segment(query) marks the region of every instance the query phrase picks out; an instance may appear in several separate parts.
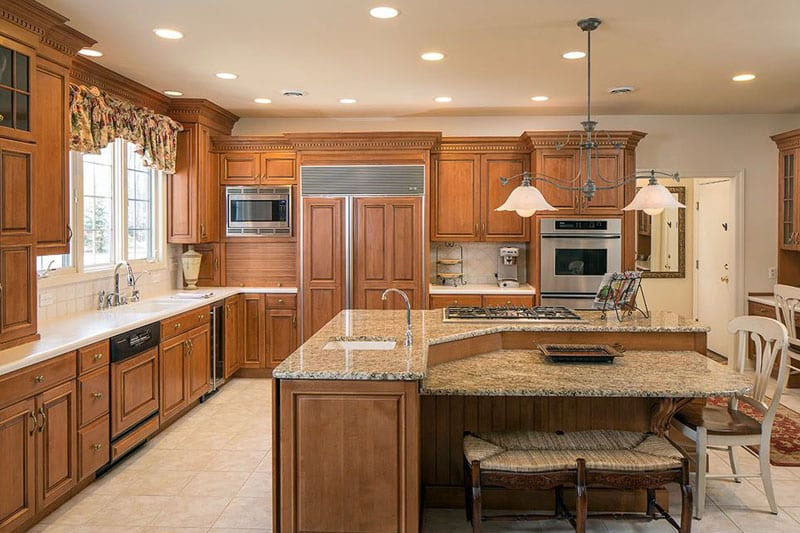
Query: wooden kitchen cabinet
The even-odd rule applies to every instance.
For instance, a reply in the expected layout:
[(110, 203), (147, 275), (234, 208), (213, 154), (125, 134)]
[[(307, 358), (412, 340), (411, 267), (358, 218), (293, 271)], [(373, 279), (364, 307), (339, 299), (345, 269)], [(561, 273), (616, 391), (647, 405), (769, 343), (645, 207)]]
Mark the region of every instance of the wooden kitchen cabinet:
[(188, 402), (191, 403), (207, 393), (209, 389), (210, 379), (210, 329), (207, 324), (190, 332), (187, 339), (188, 345), (188, 350), (187, 359), (188, 361), (186, 382)]
[(275, 367), (298, 348), (297, 313), (295, 309), (271, 309), (267, 311), (266, 325), (267, 351), (269, 358), (269, 367)]
[[(159, 383), (163, 385), (165, 378), (170, 385), (172, 367), (163, 361), (159, 364), (159, 349), (154, 347), (142, 353), (114, 364), (111, 367), (112, 390), (113, 394), (111, 408), (112, 417), (111, 424), (111, 435), (116, 437), (137, 424), (145, 417), (159, 410)], [(158, 380), (161, 373), (161, 382)]]
[(0, 138), (7, 138), (30, 142), (34, 142), (32, 123), (32, 115), (40, 113), (34, 104), (35, 85), (34, 74), (37, 63), (35, 49), (22, 43), (17, 39), (10, 39), (0, 35)]
[(197, 244), (193, 246), (194, 250), (201, 254), (201, 261), (197, 284), (199, 286), (218, 286), (222, 285), (222, 265), (223, 253), (222, 249), (223, 245), (219, 243), (212, 243), (210, 244)]
[(778, 246), (777, 269), (777, 283), (800, 286), (800, 184), (797, 180), (800, 176), (800, 128), (771, 136), (778, 150)]
[(519, 184), (519, 180), (514, 180), (504, 187), (500, 182), (500, 176), (509, 178), (520, 174), (529, 168), (529, 156), (520, 153), (456, 154), (442, 153), (434, 159), (435, 169), (432, 186), (432, 230), (431, 239), (435, 241), (484, 241), (521, 242), (530, 240), (530, 221), (512, 212), (501, 212), (494, 210), (504, 203), (508, 196)]
[(159, 367), (160, 371), (159, 391), (160, 403), (160, 420), (162, 425), (181, 412), (188, 403), (187, 387), (186, 382), (188, 363), (186, 355), (186, 333), (161, 343), (159, 351), (160, 359)]
[(38, 153), (48, 156), (35, 158), (36, 187), (34, 189), (34, 206), (36, 237), (36, 255), (69, 254), (72, 232), (70, 225), (70, 215), (69, 142), (70, 121), (69, 104), (69, 68), (40, 57), (38, 57), (34, 78), (35, 90), (33, 104), (37, 112), (32, 116)]
[(265, 294), (245, 294), (243, 302), (243, 317), (242, 358), (241, 367), (246, 368), (266, 368), (265, 305)]
[(265, 185), (292, 184), (296, 183), (294, 154), (280, 153), (261, 153), (232, 151), (220, 154), (220, 185)]
[(243, 338), (243, 295), (237, 295), (225, 299), (224, 350), (225, 361), (224, 378), (227, 379), (237, 371), (241, 366)]
[(75, 381), (71, 380), (38, 395), (36, 399), (36, 411), (39, 418), (39, 427), (37, 431), (37, 509), (42, 509), (69, 491), (76, 485), (78, 476), (77, 467), (77, 406)]
[(13, 531), (34, 516), (36, 509), (36, 439), (38, 434), (35, 413), (35, 400), (32, 396), (0, 410), (0, 442), (2, 442), (2, 453), (0, 453), (0, 474), (0, 531)]
[(499, 306), (518, 306), (533, 307), (535, 299), (533, 295), (507, 295), (499, 294), (487, 295), (473, 294), (431, 294), (429, 298), (429, 309), (435, 309), (456, 306), (496, 307)]

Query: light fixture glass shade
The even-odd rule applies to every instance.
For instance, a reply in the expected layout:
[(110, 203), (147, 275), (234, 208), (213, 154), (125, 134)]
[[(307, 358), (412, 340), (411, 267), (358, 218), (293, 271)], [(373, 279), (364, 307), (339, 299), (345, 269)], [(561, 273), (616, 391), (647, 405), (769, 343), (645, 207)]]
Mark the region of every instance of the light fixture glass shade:
[(663, 185), (656, 183), (651, 183), (641, 188), (636, 194), (630, 204), (623, 208), (624, 211), (641, 210), (649, 214), (654, 215), (661, 213), (665, 208), (685, 208), (685, 205), (679, 202), (671, 192)]
[(516, 211), (519, 216), (526, 218), (531, 216), (537, 211), (554, 211), (557, 209), (549, 204), (540, 191), (534, 186), (523, 184), (514, 189), (503, 204), (495, 209), (498, 211)]

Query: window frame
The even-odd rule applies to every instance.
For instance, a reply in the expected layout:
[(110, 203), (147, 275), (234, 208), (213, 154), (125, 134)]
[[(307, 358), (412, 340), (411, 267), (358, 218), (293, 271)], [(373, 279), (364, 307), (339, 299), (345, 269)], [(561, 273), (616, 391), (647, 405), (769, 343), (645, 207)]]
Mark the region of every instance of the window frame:
[(70, 243), (71, 266), (55, 269), (46, 278), (40, 279), (40, 286), (55, 283), (45, 281), (55, 277), (59, 284), (66, 281), (69, 276), (82, 280), (105, 277), (111, 272), (120, 261), (128, 261), (136, 271), (165, 269), (167, 267), (166, 250), (166, 176), (161, 171), (153, 170), (151, 177), (152, 197), (151, 201), (152, 211), (153, 258), (128, 260), (128, 226), (127, 222), (128, 208), (128, 177), (127, 158), (129, 146), (128, 142), (118, 138), (113, 143), (113, 229), (112, 233), (113, 247), (111, 264), (85, 266), (83, 248), (85, 233), (83, 215), (84, 202), (83, 185), (83, 159), (84, 153), (73, 151), (69, 153), (70, 171), (70, 189), (71, 199), (70, 220), (73, 231), (73, 237)]

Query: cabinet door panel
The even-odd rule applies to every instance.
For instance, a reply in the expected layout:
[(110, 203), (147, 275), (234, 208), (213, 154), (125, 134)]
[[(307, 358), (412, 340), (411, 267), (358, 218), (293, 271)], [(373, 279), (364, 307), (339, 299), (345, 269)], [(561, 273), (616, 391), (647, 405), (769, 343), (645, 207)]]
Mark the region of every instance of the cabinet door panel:
[(32, 245), (0, 245), (0, 342), (8, 341), (36, 333), (35, 257)]
[(4, 472), (0, 477), (0, 531), (11, 531), (34, 515), (36, 506), (36, 459), (35, 450), (36, 426), (31, 416), (35, 411), (35, 402), (32, 397), (0, 410), (0, 472)]
[(167, 206), (168, 222), (168, 241), (174, 243), (193, 243), (198, 241), (197, 213), (198, 207), (197, 167), (197, 147), (194, 138), (196, 129), (186, 126), (183, 131), (178, 133), (176, 159), (176, 172), (167, 178), (168, 196)]
[[(622, 163), (619, 155), (615, 151), (610, 153), (601, 151), (597, 156), (592, 158), (592, 167), (593, 179), (598, 187), (610, 185), (603, 180), (616, 181), (621, 175)], [(582, 209), (586, 212), (592, 212), (600, 210), (607, 212), (613, 212), (620, 210), (624, 207), (624, 187), (618, 187), (613, 189), (598, 189), (595, 194), (594, 198), (588, 203), (581, 195)]]
[(262, 183), (269, 184), (287, 184), (296, 182), (294, 168), (295, 170), (295, 160), (291, 158), (277, 158), (273, 156), (263, 155), (261, 161)]
[(160, 351), (160, 419), (162, 424), (178, 413), (188, 404), (187, 389), (185, 382), (187, 363), (185, 343), (186, 337), (181, 335), (161, 344)]
[(432, 189), (432, 240), (459, 241), (474, 241), (480, 239), (480, 207), (479, 156), (474, 155), (454, 156), (441, 155), (436, 162), (436, 169)]
[(287, 357), (296, 349), (297, 345), (296, 311), (288, 309), (277, 309), (267, 311), (267, 328), (268, 350), (270, 366), (276, 366)]
[(260, 176), (260, 159), (259, 154), (253, 153), (245, 153), (233, 152), (221, 154), (221, 166), (220, 183), (228, 185), (247, 185), (258, 184)]
[(508, 178), (521, 174), (528, 167), (526, 155), (485, 155), (482, 159), (482, 183), (483, 187), (482, 202), (483, 217), (482, 230), (484, 240), (525, 241), (529, 239), (530, 233), (530, 219), (521, 217), (514, 212), (502, 211), (494, 210), (504, 203), (510, 194), (519, 184), (518, 180), (511, 181), (504, 187), (500, 182), (500, 177)]
[(145, 416), (157, 411), (159, 406), (159, 377), (158, 348), (153, 348), (145, 352), (129, 359), (113, 364), (111, 369), (112, 375), (112, 436), (117, 436), (137, 423)]
[(221, 283), (221, 245), (217, 243), (212, 244), (199, 244), (194, 246), (194, 250), (201, 254), (201, 259), (200, 268), (198, 276), (198, 286), (219, 286)]
[(34, 147), (23, 143), (10, 141), (0, 141), (0, 186), (2, 213), (0, 217), (0, 243), (20, 242), (19, 237), (29, 241), (33, 234), (32, 224), (33, 176), (33, 157)]
[(266, 344), (264, 326), (265, 328), (265, 300), (263, 294), (247, 294), (244, 298), (243, 310), (244, 316), (244, 326), (242, 366), (246, 368), (265, 368), (266, 364)]
[(798, 227), (798, 195), (797, 174), (796, 170), (799, 164), (798, 159), (799, 150), (782, 150), (779, 155), (779, 233), (779, 244), (782, 249), (793, 250), (800, 248), (800, 240), (797, 235)]
[(37, 509), (42, 509), (74, 487), (77, 481), (77, 422), (76, 389), (74, 381), (70, 381), (40, 394), (37, 398), (37, 411), (41, 419), (37, 440), (38, 459), (37, 464)]
[(188, 403), (192, 402), (208, 392), (210, 379), (210, 356), (209, 351), (210, 333), (209, 326), (207, 325), (193, 331), (188, 338), (189, 346), (187, 377), (186, 381), (188, 389)]
[(225, 299), (225, 324), (224, 335), (225, 379), (227, 379), (240, 368), (242, 335), (241, 318), (242, 296), (239, 295)]
[[(536, 150), (536, 173), (545, 175), (554, 180), (569, 186), (575, 185), (572, 181), (576, 174), (578, 162), (576, 151), (568, 149), (561, 150), (549, 149)], [(560, 209), (577, 209), (575, 192), (561, 189), (542, 181), (535, 181), (534, 185), (539, 188), (547, 201), (553, 206)]]

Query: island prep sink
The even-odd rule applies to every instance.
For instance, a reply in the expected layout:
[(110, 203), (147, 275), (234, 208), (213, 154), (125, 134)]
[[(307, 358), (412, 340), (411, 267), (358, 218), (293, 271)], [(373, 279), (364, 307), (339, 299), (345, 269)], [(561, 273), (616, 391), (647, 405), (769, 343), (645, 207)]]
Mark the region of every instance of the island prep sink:
[(345, 337), (331, 337), (329, 341), (323, 347), (324, 350), (374, 350), (383, 351), (396, 349), (396, 339), (385, 337), (347, 336)]

